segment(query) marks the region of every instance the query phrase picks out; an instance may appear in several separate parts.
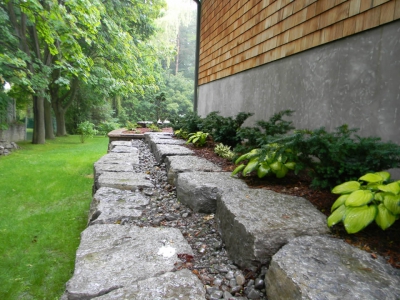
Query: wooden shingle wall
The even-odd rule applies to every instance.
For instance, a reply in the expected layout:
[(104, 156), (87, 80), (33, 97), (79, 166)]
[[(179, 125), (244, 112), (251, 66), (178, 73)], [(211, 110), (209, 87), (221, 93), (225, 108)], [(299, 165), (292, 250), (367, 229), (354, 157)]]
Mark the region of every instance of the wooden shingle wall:
[(392, 21), (400, 18), (400, 0), (202, 0), (202, 7), (200, 50), (199, 85), (244, 71), (281, 58), (348, 36)]

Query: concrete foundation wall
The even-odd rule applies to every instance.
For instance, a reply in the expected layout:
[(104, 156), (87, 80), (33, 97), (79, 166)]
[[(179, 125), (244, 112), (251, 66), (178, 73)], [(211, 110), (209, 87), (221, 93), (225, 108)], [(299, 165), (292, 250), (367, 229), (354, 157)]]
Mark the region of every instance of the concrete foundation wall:
[(265, 120), (278, 111), (289, 109), (296, 111), (292, 119), (296, 127), (313, 129), (323, 126), (330, 130), (344, 124), (360, 129), (359, 134), (363, 136), (379, 136), (385, 141), (400, 142), (400, 21), (396, 21), (322, 46), (222, 79), (199, 86), (198, 114), (204, 116), (213, 111), (220, 111), (223, 116), (232, 116), (242, 111), (256, 113), (253, 117), (247, 121), (245, 125), (250, 125), (257, 120)]

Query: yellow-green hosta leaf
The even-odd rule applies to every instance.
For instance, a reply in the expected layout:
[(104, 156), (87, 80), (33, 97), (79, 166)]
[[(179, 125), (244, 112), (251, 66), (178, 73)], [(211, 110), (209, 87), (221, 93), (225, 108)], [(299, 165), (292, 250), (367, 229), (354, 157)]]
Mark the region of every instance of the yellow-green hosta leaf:
[(396, 216), (395, 216), (386, 208), (384, 204), (379, 204), (378, 207), (378, 212), (376, 216), (375, 221), (377, 224), (381, 229), (385, 230), (391, 226), (396, 220)]
[(393, 182), (391, 183), (386, 185), (382, 185), (378, 186), (378, 189), (385, 192), (389, 192), (394, 194), (396, 195), (400, 193), (400, 187), (398, 183), (397, 182)]
[(261, 162), (259, 166), (257, 172), (258, 177), (261, 178), (262, 178), (271, 173), (272, 173), (272, 171), (267, 162)]
[(328, 227), (330, 227), (338, 223), (344, 219), (345, 215), (346, 209), (345, 205), (341, 205), (328, 217), (327, 222)]
[(235, 169), (231, 174), (231, 176), (233, 176), (242, 171), (245, 167), (245, 166), (246, 165), (242, 164), (237, 167)]
[(381, 185), (381, 182), (377, 182), (379, 183), (368, 183), (366, 186), (367, 189), (373, 191), (377, 191), (379, 186)]
[(377, 192), (379, 193), (375, 193), (374, 198), (375, 200), (380, 201), (382, 202), (384, 199), (384, 194), (386, 193)]
[(266, 156), (265, 161), (269, 164), (270, 164), (275, 160), (276, 152), (269, 152)]
[(387, 181), (391, 178), (391, 174), (389, 172), (385, 171), (383, 171), (379, 172), (373, 173), (376, 174), (382, 177), (383, 181)]
[(258, 149), (254, 149), (249, 152), (242, 155), (235, 161), (235, 164), (237, 164), (242, 161), (248, 159), (250, 159), (256, 156), (259, 156), (260, 149), (256, 148)]
[(270, 167), (275, 173), (280, 170), (281, 170), (281, 169), (283, 165), (281, 162), (277, 161), (273, 162), (271, 165), (270, 163)]
[(283, 178), (287, 173), (289, 169), (284, 165), (282, 165), (281, 169), (275, 172), (277, 178)]
[(286, 162), (288, 157), (285, 155), (279, 155), (278, 159), (277, 160), (282, 163), (285, 163)]
[(296, 163), (294, 162), (288, 162), (286, 163), (285, 164), (285, 165), (288, 169), (292, 170), (296, 169), (295, 168)]
[(343, 221), (346, 230), (348, 234), (356, 233), (363, 229), (371, 223), (375, 218), (377, 214), (377, 209), (376, 205), (366, 205), (359, 207), (346, 207), (345, 217)]
[(333, 204), (331, 208), (331, 212), (332, 212), (337, 208), (345, 203), (346, 200), (349, 196), (349, 194), (344, 194), (346, 195), (342, 195), (338, 198), (337, 199)]
[(255, 170), (259, 164), (258, 157), (256, 157), (249, 161), (249, 162), (244, 169), (242, 173), (244, 175), (242, 176), (246, 176), (249, 173)]
[(395, 215), (399, 215), (400, 213), (400, 195), (394, 195), (390, 193), (385, 193), (383, 203), (388, 210)]
[(349, 181), (334, 187), (331, 192), (335, 194), (348, 194), (357, 190), (360, 188), (360, 183), (357, 181)]
[(382, 182), (383, 180), (383, 179), (380, 175), (371, 173), (368, 173), (358, 179), (364, 181), (371, 183)]
[(358, 190), (353, 192), (349, 195), (349, 196), (345, 201), (345, 205), (354, 207), (366, 205), (367, 204), (373, 200), (373, 193), (369, 190)]

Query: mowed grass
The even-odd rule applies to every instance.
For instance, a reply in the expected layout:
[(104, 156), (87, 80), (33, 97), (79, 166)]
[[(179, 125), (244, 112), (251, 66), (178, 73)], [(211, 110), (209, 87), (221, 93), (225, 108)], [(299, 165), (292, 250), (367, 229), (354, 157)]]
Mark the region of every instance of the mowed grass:
[(86, 227), (88, 210), (92, 197), (91, 193), (93, 181), (93, 163), (106, 154), (108, 138), (98, 137), (86, 140), (84, 144), (80, 143), (79, 136), (68, 136), (49, 141), (44, 145), (33, 145), (28, 142), (18, 143), (22, 149), (17, 151), (6, 157), (0, 157), (0, 299), (59, 299), (65, 288), (65, 283), (72, 277), (74, 266), (75, 254), (79, 244), (80, 234)]

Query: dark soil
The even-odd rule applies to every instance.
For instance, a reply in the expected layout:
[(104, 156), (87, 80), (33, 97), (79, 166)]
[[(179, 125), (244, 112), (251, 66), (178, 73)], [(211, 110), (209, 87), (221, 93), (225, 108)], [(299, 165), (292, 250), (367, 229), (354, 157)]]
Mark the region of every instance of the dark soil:
[[(391, 227), (384, 231), (379, 228), (375, 223), (371, 224), (363, 230), (355, 234), (347, 234), (342, 224), (335, 225), (331, 229), (333, 235), (344, 240), (353, 245), (370, 253), (372, 257), (381, 256), (395, 268), (400, 268), (400, 221), (396, 221)], [(315, 190), (310, 188), (310, 180), (306, 175), (298, 176), (289, 173), (286, 177), (279, 179), (271, 177), (260, 179), (255, 175), (241, 178), (252, 188), (259, 188), (271, 190), (281, 193), (305, 198), (324, 214), (329, 216), (331, 206), (338, 196), (331, 193), (327, 190)], [(210, 142), (204, 147), (198, 149), (191, 144), (186, 146), (196, 153), (197, 156), (202, 157), (221, 167), (225, 171), (233, 171), (235, 167), (233, 163), (216, 155), (213, 150), (214, 148), (214, 143)]]

